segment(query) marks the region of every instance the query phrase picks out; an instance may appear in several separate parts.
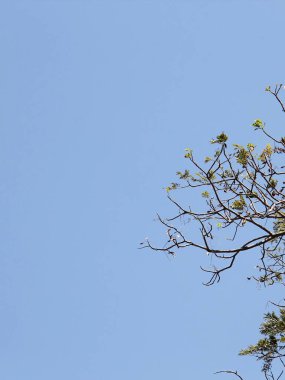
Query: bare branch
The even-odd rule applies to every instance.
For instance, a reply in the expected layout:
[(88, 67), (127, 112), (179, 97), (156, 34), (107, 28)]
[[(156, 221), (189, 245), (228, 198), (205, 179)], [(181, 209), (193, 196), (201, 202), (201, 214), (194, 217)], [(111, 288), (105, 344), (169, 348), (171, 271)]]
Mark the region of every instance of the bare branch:
[(222, 373), (227, 374), (231, 374), (237, 377), (241, 380), (243, 380), (243, 378), (239, 375), (237, 371), (227, 370), (224, 370), (216, 372), (213, 374), (218, 374)]

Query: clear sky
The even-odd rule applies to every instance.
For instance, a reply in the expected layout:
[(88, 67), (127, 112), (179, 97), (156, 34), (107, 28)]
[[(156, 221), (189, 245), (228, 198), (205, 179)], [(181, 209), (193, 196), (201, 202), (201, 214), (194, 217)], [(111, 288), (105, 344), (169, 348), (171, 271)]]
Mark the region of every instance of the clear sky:
[(254, 119), (262, 118), (278, 131), (281, 125), (281, 111), (264, 90), (264, 86), (285, 81), (284, 60), (284, 1), (153, 0), (9, 1), (2, 0), (0, 6), (1, 85), (0, 140), (0, 232), (0, 378), (6, 380), (179, 380), (224, 378), (212, 373), (221, 369), (239, 369), (247, 379), (258, 378), (258, 365), (251, 359), (237, 357), (239, 350), (257, 339), (262, 315), (267, 309), (266, 300), (273, 295), (245, 279), (255, 265), (254, 255), (242, 258), (238, 266), (223, 277), (223, 282), (209, 289), (201, 285), (205, 278), (199, 267), (204, 255), (196, 250), (181, 253), (175, 259), (136, 249), (145, 236), (159, 239), (164, 232), (154, 220), (156, 211), (166, 216), (170, 209), (163, 188), (174, 178), (177, 170), (185, 168), (184, 148), (191, 147), (204, 156), (207, 152), (209, 140), (223, 130), (232, 136), (234, 142), (256, 138), (249, 126)]

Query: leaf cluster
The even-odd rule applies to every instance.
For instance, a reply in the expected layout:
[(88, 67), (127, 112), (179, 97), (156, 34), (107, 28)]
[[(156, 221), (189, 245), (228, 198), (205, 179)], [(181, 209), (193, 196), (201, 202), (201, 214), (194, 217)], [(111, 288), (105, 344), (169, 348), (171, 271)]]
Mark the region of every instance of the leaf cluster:
[(255, 357), (259, 360), (263, 361), (262, 371), (266, 373), (271, 369), (272, 363), (274, 359), (282, 359), (284, 355), (283, 351), (285, 347), (285, 309), (281, 308), (278, 315), (274, 312), (266, 313), (264, 317), (264, 321), (260, 327), (260, 333), (264, 336), (255, 345), (251, 345), (247, 348), (240, 351), (240, 355), (250, 355)]

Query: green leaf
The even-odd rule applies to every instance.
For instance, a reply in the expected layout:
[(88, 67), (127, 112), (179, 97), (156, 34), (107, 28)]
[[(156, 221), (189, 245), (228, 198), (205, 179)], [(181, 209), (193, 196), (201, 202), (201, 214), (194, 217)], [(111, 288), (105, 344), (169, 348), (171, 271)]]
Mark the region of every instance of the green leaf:
[(263, 129), (265, 125), (264, 124), (262, 120), (261, 119), (257, 119), (253, 122), (252, 126), (256, 128), (254, 129)]
[(228, 136), (223, 132), (221, 134), (216, 137), (216, 139), (212, 139), (211, 142), (210, 140), (211, 144), (219, 143), (217, 144), (223, 144), (228, 140)]
[(209, 198), (210, 195), (208, 191), (204, 191), (203, 193), (202, 191), (202, 197), (207, 198)]
[(241, 195), (240, 194), (240, 198), (239, 200), (235, 200), (232, 204), (231, 207), (236, 210), (240, 211), (244, 211), (243, 210), (246, 205), (246, 203), (243, 196)]

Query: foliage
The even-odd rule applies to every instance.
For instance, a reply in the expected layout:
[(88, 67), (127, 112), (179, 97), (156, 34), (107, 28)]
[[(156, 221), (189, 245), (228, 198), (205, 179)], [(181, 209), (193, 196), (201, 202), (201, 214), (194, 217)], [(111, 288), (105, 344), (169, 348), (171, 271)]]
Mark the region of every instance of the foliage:
[[(211, 156), (206, 156), (203, 165), (199, 163), (192, 149), (186, 148), (184, 157), (191, 166), (177, 172), (178, 180), (166, 188), (168, 198), (177, 212), (171, 217), (164, 219), (158, 215), (158, 219), (167, 231), (167, 241), (160, 246), (155, 246), (147, 239), (141, 247), (174, 255), (179, 249), (196, 248), (205, 252), (211, 256), (211, 266), (202, 269), (211, 275), (205, 285), (211, 285), (220, 281), (221, 274), (233, 266), (240, 253), (259, 250), (259, 260), (257, 266), (257, 273), (249, 277), (266, 286), (277, 284), (285, 285), (285, 190), (285, 173), (280, 154), (285, 154), (285, 137), (274, 137), (267, 130), (266, 124), (261, 119), (257, 119), (251, 124), (255, 131), (263, 134), (268, 141), (261, 149), (250, 143), (245, 146), (237, 144), (230, 146), (228, 135), (224, 131), (209, 142), (219, 147)], [(277, 315), (273, 312), (265, 315), (260, 331), (264, 337), (255, 344), (241, 351), (240, 355), (252, 355), (263, 362), (263, 372), (266, 378), (274, 379), (272, 364), (275, 359), (282, 361), (285, 349), (285, 310), (282, 305), (276, 305), (279, 311)], [(176, 191), (199, 191), (205, 207), (197, 210), (192, 206), (176, 200), (171, 194)], [(281, 85), (276, 85), (274, 89), (269, 86), (265, 89), (276, 99), (284, 113), (285, 108), (280, 98)], [(222, 232), (225, 241), (223, 249), (217, 244), (215, 238)], [(221, 371), (233, 374), (242, 379), (235, 371)], [(185, 233), (185, 226), (190, 228)], [(246, 227), (247, 233), (243, 232)], [(279, 379), (283, 372), (278, 375)]]
[(239, 355), (253, 355), (259, 360), (263, 360), (263, 366), (262, 370), (266, 373), (271, 370), (272, 362), (275, 359), (282, 359), (284, 355), (282, 352), (285, 347), (285, 311), (282, 307), (278, 316), (273, 312), (265, 314), (263, 323), (260, 328), (260, 333), (265, 336), (254, 345), (251, 345), (247, 348), (241, 351)]

